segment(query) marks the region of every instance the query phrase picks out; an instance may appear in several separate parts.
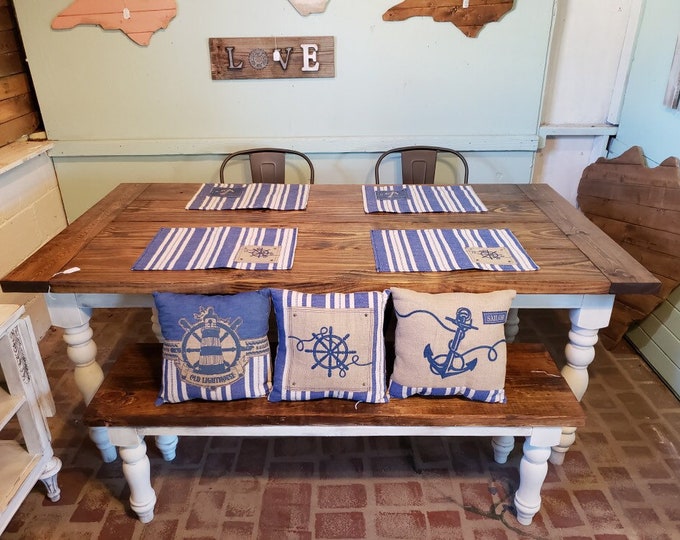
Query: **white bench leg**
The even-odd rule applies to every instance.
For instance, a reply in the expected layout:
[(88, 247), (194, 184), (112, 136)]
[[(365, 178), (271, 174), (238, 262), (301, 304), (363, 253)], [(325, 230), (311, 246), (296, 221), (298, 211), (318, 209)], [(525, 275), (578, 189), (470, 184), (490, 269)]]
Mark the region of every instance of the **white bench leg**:
[(520, 463), (520, 484), (518, 489), (515, 494), (514, 501), (515, 506), (519, 523), (523, 525), (530, 525), (534, 516), (540, 508), (541, 502), (540, 491), (548, 469), (547, 461), (551, 452), (551, 447), (532, 446), (528, 437), (523, 446), (524, 454)]
[(90, 438), (98, 448), (105, 463), (110, 463), (116, 460), (117, 454), (116, 448), (111, 442), (109, 436), (108, 429), (104, 427), (90, 427), (89, 432)]
[(504, 328), (505, 338), (507, 343), (513, 343), (516, 337), (519, 332), (519, 326), (520, 320), (518, 314), (518, 308), (509, 308), (508, 314)]
[(508, 457), (514, 446), (514, 436), (494, 436), (492, 439), (492, 446), (494, 453), (494, 459), (496, 463), (503, 464), (507, 462)]
[(146, 453), (146, 445), (143, 438), (138, 438), (138, 444), (134, 446), (123, 446), (119, 447), (120, 456), (123, 462), (122, 470), (130, 489), (130, 504), (132, 509), (138, 516), (142, 523), (147, 523), (153, 520), (156, 500), (156, 495), (150, 483), (150, 463)]

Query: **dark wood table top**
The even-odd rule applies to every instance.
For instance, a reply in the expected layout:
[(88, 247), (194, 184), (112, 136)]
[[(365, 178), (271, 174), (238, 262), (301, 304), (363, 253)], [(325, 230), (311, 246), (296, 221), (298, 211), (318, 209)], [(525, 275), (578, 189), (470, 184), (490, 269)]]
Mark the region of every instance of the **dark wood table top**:
[[(659, 281), (547, 184), (474, 184), (474, 189), (489, 211), (482, 213), (365, 214), (360, 185), (312, 185), (306, 211), (239, 210), (209, 211), (185, 210), (185, 206), (201, 185), (197, 184), (131, 183), (119, 186), (0, 281), (4, 292), (33, 292), (139, 294), (163, 291), (202, 293), (233, 293), (267, 287), (288, 288), (309, 292), (381, 290), (396, 286), (427, 292), (482, 292), (510, 288), (521, 294), (650, 294), (659, 290)], [(414, 228), (509, 228), (541, 270), (530, 272), (492, 272), (476, 270), (445, 272), (377, 273), (369, 233), (373, 229), (410, 229)], [(162, 226), (233, 226), (298, 227), (298, 238), (293, 269), (289, 270), (258, 271), (230, 269), (178, 271), (131, 271), (131, 267)], [(58, 273), (76, 266), (80, 271), (68, 274)]]

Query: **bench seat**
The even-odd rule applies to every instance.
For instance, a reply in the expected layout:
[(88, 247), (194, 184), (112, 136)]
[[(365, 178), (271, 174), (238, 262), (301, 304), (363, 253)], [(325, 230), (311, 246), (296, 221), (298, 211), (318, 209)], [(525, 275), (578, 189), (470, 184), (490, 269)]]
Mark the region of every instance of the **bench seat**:
[(333, 399), (299, 402), (269, 402), (264, 398), (224, 402), (189, 401), (184, 403), (155, 405), (161, 384), (162, 348), (161, 344), (131, 344), (121, 353), (85, 411), (84, 422), (91, 427), (107, 428), (111, 443), (119, 448), (125, 475), (131, 490), (130, 503), (143, 522), (151, 521), (156, 498), (149, 479), (149, 464), (143, 437), (153, 434), (165, 459), (174, 460), (177, 435), (260, 436), (367, 436), (400, 435), (491, 436), (495, 461), (503, 463), (514, 446), (513, 436), (525, 436), (524, 453), (520, 467), (520, 485), (514, 498), (520, 523), (529, 524), (540, 506), (540, 489), (545, 477), (551, 446), (559, 444), (563, 426), (580, 427), (585, 425), (585, 416), (581, 406), (560, 374), (553, 360), (543, 346), (538, 344), (509, 344), (506, 378), (506, 404), (481, 403), (460, 398), (440, 398), (416, 396), (405, 399), (394, 399), (384, 404), (372, 404)]

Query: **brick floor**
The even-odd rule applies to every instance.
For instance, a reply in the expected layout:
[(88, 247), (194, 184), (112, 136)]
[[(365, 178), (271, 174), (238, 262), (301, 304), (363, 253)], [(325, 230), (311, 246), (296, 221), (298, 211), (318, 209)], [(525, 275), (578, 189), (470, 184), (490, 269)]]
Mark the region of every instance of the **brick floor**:
[[(76, 389), (60, 330), (51, 330), (40, 345), (57, 404), (58, 416), (50, 420), (56, 454), (64, 461), (59, 481), (63, 497), (55, 504), (46, 499), (40, 483), (30, 493), (3, 534), (2, 539), (214, 539), (381, 539), (504, 540), (518, 538), (572, 540), (680, 539), (680, 407), (676, 399), (626, 343), (611, 353), (598, 346), (590, 374), (590, 387), (583, 401), (589, 423), (577, 432), (576, 442), (560, 468), (550, 464), (543, 492), (543, 506), (529, 527), (520, 526), (513, 514), (512, 500), (518, 481), (519, 456), (516, 450), (505, 465), (494, 464), (489, 439), (384, 437), (300, 438), (181, 438), (175, 462), (165, 463), (151, 441), (148, 445), (153, 484), (158, 497), (154, 521), (143, 526), (131, 512), (120, 460), (107, 464), (102, 463), (81, 422), (83, 406)], [(153, 340), (147, 310), (96, 310), (92, 323), (105, 371), (125, 340)], [(567, 318), (548, 312), (522, 312), (519, 341), (552, 340), (551, 350), (559, 362), (566, 338)], [(14, 435), (19, 431), (9, 426), (1, 433)]]

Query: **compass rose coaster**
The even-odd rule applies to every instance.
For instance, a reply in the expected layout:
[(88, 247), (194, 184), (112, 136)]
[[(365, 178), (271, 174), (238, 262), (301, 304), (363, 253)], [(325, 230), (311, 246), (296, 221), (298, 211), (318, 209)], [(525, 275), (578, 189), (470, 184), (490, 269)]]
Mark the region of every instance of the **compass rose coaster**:
[(307, 206), (310, 184), (276, 184), (262, 183), (240, 184), (214, 184), (204, 183), (185, 207), (190, 210), (228, 210), (251, 209), (290, 210), (303, 210)]
[(430, 272), (475, 269), (491, 271), (538, 271), (538, 267), (509, 229), (424, 229), (420, 230), (371, 230), (371, 239), (377, 272)]
[(466, 185), (419, 185), (362, 185), (364, 208), (366, 213), (384, 212), (393, 213), (463, 212), (469, 212), (480, 213), (488, 210), (476, 194), (472, 186)]
[(195, 399), (225, 401), (266, 396), (271, 387), (271, 355), (268, 337), (270, 305), (269, 290), (264, 290), (231, 295), (200, 295), (165, 293), (155, 293), (154, 298), (163, 337), (163, 374), (158, 403), (175, 403)]
[(405, 289), (391, 288), (397, 322), (395, 333), (395, 362), (389, 385), (390, 397), (405, 398), (417, 394), (437, 396), (450, 396), (459, 395), (472, 400), (490, 402), (505, 402), (504, 386), (507, 355), (504, 326), (511, 303), (516, 294), (513, 289), (480, 294), (468, 293), (451, 293), (435, 294), (421, 293)]
[(295, 401), (334, 398), (373, 403), (387, 402), (386, 389), (385, 348), (383, 334), (384, 309), (388, 296), (387, 292), (308, 294), (287, 290), (272, 289), (271, 293), (277, 321), (278, 333), (278, 345), (275, 364), (273, 389), (269, 397), (269, 401)]
[(133, 266), (132, 270), (185, 270), (223, 268), (235, 268), (249, 270), (276, 270), (292, 268), (297, 238), (297, 228), (216, 227), (204, 227), (190, 228), (163, 228), (159, 231)]

